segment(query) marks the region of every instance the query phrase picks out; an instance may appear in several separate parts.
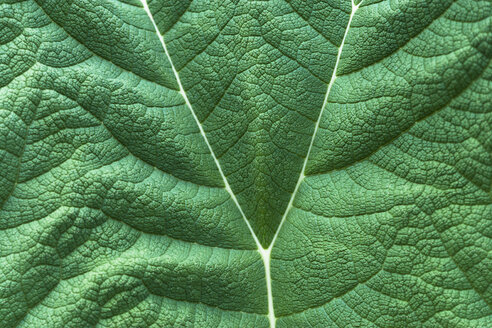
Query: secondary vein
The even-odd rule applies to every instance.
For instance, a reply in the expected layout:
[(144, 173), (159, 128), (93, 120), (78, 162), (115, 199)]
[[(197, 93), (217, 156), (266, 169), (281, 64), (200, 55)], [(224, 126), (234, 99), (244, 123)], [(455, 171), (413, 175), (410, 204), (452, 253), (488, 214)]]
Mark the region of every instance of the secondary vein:
[(293, 202), (300, 185), (305, 177), (305, 171), (307, 164), (322, 117), (324, 111), (328, 102), (328, 98), (333, 85), (337, 77), (336, 74), (347, 35), (354, 16), (362, 1), (357, 6), (353, 0), (351, 2), (352, 5), (351, 12), (343, 38), (337, 53), (337, 57), (330, 81), (328, 85), (322, 106), (316, 122), (314, 131), (312, 135), (309, 147), (297, 182), (294, 190), (291, 196), (287, 207), (283, 215), (280, 223), (273, 238), (271, 243), (268, 248), (259, 250), (264, 262), (266, 276), (268, 299), (268, 304), (270, 328), (276, 328), (276, 320), (273, 303), (273, 295), (271, 283), (271, 274), (270, 270), (271, 252), (280, 231), (286, 219), (286, 218), (292, 207)]
[(336, 74), (347, 35), (354, 16), (362, 1), (356, 5), (353, 0), (352, 1), (352, 8), (348, 23), (341, 43), (339, 47), (335, 64), (331, 78), (329, 83), (327, 89), (321, 109), (316, 122), (314, 131), (312, 135), (309, 147), (303, 163), (302, 169), (295, 187), (293, 193), (292, 193), (287, 207), (283, 215), (280, 223), (269, 247), (270, 250), (273, 246), (277, 238), (283, 224), (288, 214), (292, 207), (292, 205), (300, 185), (305, 177), (305, 171), (307, 164), (319, 127), (324, 111), (328, 102), (328, 98), (333, 85), (337, 77)]
[(160, 32), (158, 27), (149, 8), (146, 0), (140, 0), (155, 29), (157, 35), (160, 41), (178, 84), (182, 96), (194, 119), (215, 163), (224, 182), (225, 188), (234, 202), (247, 226), (259, 250), (261, 248), (261, 244), (248, 220), (247, 219), (235, 195), (232, 190), (216, 156), (207, 137), (202, 125), (197, 116), (189, 100), (181, 82), (178, 72), (175, 67), (168, 51), (166, 44), (162, 35)]

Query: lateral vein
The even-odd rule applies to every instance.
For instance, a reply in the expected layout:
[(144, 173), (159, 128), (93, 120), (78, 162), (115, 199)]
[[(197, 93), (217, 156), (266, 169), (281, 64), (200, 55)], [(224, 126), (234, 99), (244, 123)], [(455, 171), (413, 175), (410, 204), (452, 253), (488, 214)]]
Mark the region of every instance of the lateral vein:
[(297, 182), (293, 192), (291, 195), (288, 205), (283, 215), (280, 223), (278, 227), (270, 245), (268, 248), (271, 249), (273, 246), (284, 222), (288, 214), (292, 207), (293, 202), (298, 190), (300, 185), (305, 177), (305, 171), (307, 164), (314, 142), (321, 120), (323, 114), (325, 109), (328, 102), (328, 98), (332, 87), (337, 77), (336, 74), (347, 35), (355, 13), (361, 4), (362, 0), (357, 6), (353, 0), (352, 1), (352, 8), (348, 23), (341, 43), (338, 49), (337, 56), (335, 64), (331, 78), (329, 83), (327, 89), (321, 109), (316, 122), (314, 131), (312, 135), (308, 151), (304, 160), (300, 175)]
[(224, 182), (225, 188), (234, 202), (247, 226), (259, 250), (261, 248), (261, 244), (252, 227), (242, 209), (235, 195), (232, 190), (216, 156), (207, 137), (202, 125), (197, 116), (187, 96), (182, 84), (178, 73), (169, 54), (166, 44), (162, 35), (160, 32), (158, 27), (149, 8), (146, 0), (140, 0), (155, 29), (157, 35), (165, 52), (165, 54), (171, 66), (173, 72), (176, 79), (182, 96), (194, 119), (215, 163)]
[(337, 53), (337, 57), (331, 78), (329, 83), (327, 89), (321, 109), (316, 122), (314, 131), (312, 135), (309, 147), (297, 182), (294, 190), (291, 196), (287, 207), (283, 215), (280, 223), (268, 248), (265, 249), (261, 248), (260, 251), (265, 267), (267, 287), (268, 311), (268, 316), (270, 324), (270, 328), (276, 328), (276, 319), (274, 311), (272, 286), (270, 265), (271, 259), (271, 253), (276, 240), (290, 210), (291, 210), (294, 199), (301, 184), (305, 177), (305, 170), (320, 123), (324, 110), (328, 102), (328, 98), (332, 87), (336, 79), (336, 74), (347, 35), (355, 13), (363, 1), (356, 5), (354, 0), (351, 0), (352, 7), (351, 12), (343, 38)]

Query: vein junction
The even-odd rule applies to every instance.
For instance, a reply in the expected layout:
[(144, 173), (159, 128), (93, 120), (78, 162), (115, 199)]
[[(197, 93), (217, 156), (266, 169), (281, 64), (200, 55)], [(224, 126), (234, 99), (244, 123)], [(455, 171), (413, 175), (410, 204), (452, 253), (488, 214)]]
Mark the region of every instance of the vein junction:
[(305, 177), (305, 170), (323, 114), (328, 102), (328, 98), (332, 87), (337, 77), (336, 74), (347, 35), (354, 16), (363, 1), (355, 5), (355, 0), (351, 0), (352, 8), (342, 41), (338, 49), (336, 61), (331, 78), (329, 82), (322, 106), (316, 122), (314, 131), (312, 135), (309, 147), (303, 163), (302, 169), (295, 187), (283, 216), (274, 236), (268, 248), (264, 248), (261, 244), (252, 227), (244, 213), (235, 195), (232, 190), (208, 139), (204, 130), (189, 100), (183, 87), (178, 73), (174, 66), (163, 37), (158, 28), (151, 13), (146, 0), (140, 0), (155, 29), (178, 84), (180, 93), (184, 100), (198, 126), (200, 132), (213, 158), (221, 176), (224, 182), (225, 188), (234, 202), (247, 226), (256, 244), (265, 268), (265, 277), (267, 288), (268, 312), (268, 317), (271, 328), (276, 328), (276, 319), (274, 310), (270, 264), (271, 262), (271, 252), (280, 231), (285, 221), (288, 214), (293, 206), (293, 202), (300, 185)]

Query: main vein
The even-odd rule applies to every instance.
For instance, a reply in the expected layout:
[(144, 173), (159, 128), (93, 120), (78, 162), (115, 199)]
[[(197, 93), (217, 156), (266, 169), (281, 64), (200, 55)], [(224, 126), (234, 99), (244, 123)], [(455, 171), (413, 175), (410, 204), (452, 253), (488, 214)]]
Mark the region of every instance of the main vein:
[(305, 171), (307, 164), (321, 120), (324, 111), (328, 102), (328, 98), (332, 87), (337, 77), (336, 73), (340, 60), (344, 44), (353, 18), (362, 1), (357, 5), (351, 0), (352, 6), (350, 17), (341, 43), (338, 49), (336, 61), (331, 78), (329, 82), (322, 106), (316, 122), (314, 131), (312, 135), (309, 147), (297, 182), (281, 221), (268, 248), (263, 248), (252, 227), (242, 209), (234, 193), (231, 188), (205, 132), (190, 102), (182, 85), (181, 80), (168, 51), (164, 40), (149, 8), (146, 0), (140, 0), (154, 27), (176, 79), (181, 94), (194, 119), (205, 142), (213, 158), (224, 183), (226, 189), (238, 209), (250, 232), (256, 244), (265, 268), (265, 274), (267, 289), (268, 311), (268, 317), (271, 328), (275, 328), (276, 324), (276, 319), (274, 311), (270, 264), (271, 260), (271, 254), (274, 244), (290, 210), (300, 185), (305, 177)]

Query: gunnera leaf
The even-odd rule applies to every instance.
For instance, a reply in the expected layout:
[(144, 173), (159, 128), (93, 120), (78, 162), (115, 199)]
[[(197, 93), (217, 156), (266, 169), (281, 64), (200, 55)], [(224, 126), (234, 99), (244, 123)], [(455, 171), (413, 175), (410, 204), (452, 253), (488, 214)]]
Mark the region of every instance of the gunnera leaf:
[(180, 327), (213, 328), (464, 327), (490, 327), (492, 322), (492, 65), (492, 3), (487, 0), (225, 0), (221, 1), (113, 0), (0, 0), (0, 328), (143, 328)]

